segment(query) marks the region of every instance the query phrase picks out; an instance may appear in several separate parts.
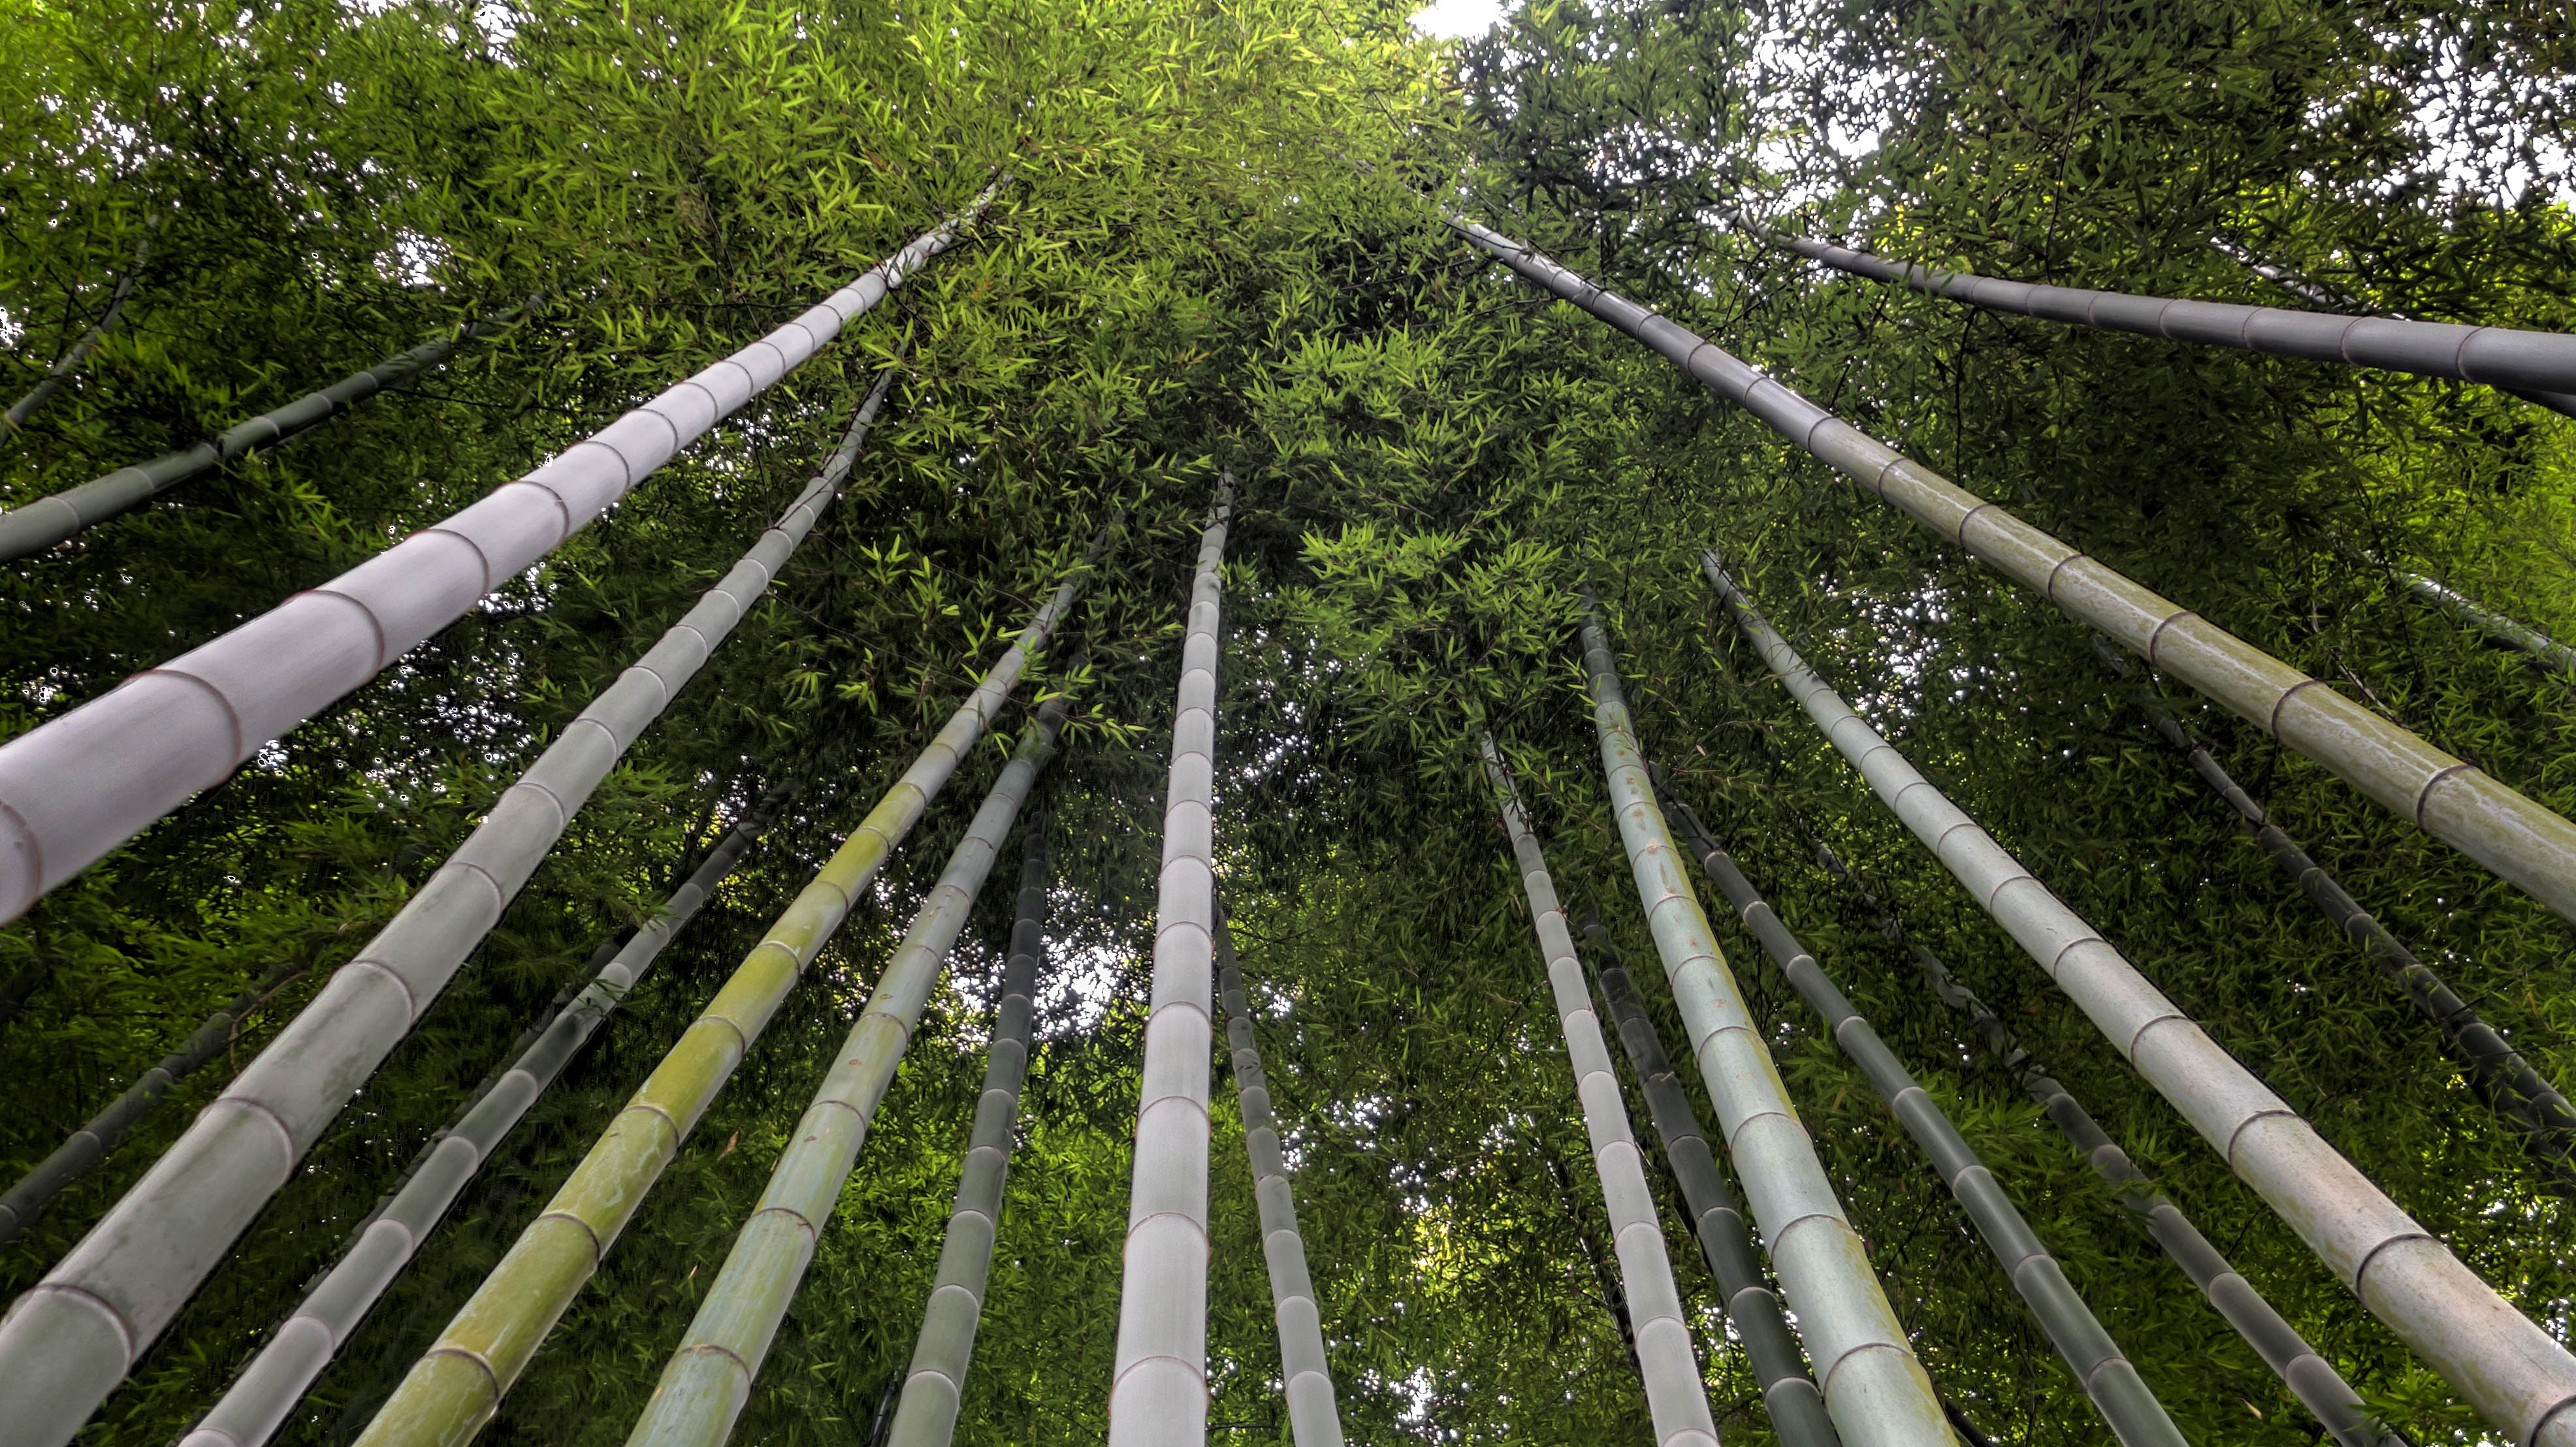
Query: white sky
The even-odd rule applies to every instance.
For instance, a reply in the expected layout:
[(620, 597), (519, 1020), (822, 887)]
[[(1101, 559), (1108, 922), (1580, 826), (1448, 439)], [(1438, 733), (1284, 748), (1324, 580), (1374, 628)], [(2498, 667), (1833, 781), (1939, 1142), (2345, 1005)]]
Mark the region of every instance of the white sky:
[(1418, 30), (1430, 36), (1460, 38), (1479, 37), (1496, 24), (1506, 7), (1506, 0), (1434, 0), (1414, 15), (1413, 24)]

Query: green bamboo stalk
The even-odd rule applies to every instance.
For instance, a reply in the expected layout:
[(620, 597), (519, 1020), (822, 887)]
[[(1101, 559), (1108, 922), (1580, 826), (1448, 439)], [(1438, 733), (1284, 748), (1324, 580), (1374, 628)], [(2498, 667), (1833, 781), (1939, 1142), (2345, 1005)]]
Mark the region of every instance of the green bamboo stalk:
[(2403, 570), (2391, 569), (2398, 581), (2407, 591), (2498, 642), (2525, 653), (2547, 670), (2576, 680), (2576, 649), (2560, 643), (2536, 628), (2509, 617), (2489, 611), (2472, 600), (2426, 576)]
[(1851, 1447), (1913, 1447), (1946, 1440), (1949, 1430), (1932, 1384), (1870, 1265), (1868, 1253), (1842, 1209), (1682, 868), (1646, 774), (1605, 632), (1588, 594), (1581, 638), (1609, 792), (1645, 914), (1727, 1145), (1839, 1435)]
[(400, 1186), (359, 1230), (341, 1257), (240, 1373), (226, 1394), (179, 1443), (179, 1447), (263, 1447), (267, 1443), (499, 1144), (629, 992), (781, 811), (796, 787), (790, 782), (768, 790), (640, 930), (604, 944), (590, 981), (560, 1009), (522, 1035), (510, 1062), (421, 1156)]
[(899, 1400), (888, 1398), (894, 1414), (878, 1439), (895, 1447), (948, 1447), (954, 1436), (962, 1391), (983, 1306), (1015, 1131), (1030, 1042), (1036, 977), (1045, 960), (1044, 928), (1049, 916), (1051, 817), (1039, 810), (1027, 821), (1016, 919), (988, 1048), (988, 1062), (935, 1279)]
[(1886, 447), (1696, 334), (1587, 282), (1523, 246), (1473, 223), (1452, 221), (1461, 234), (1529, 279), (1629, 334), (1945, 540), (1959, 546), (2241, 715), (2390, 809), (2529, 892), (2563, 916), (2576, 920), (2576, 825), (2364, 707)]
[(159, 217), (147, 219), (144, 236), (138, 241), (133, 261), (120, 278), (101, 317), (67, 348), (47, 374), (0, 416), (0, 441), (14, 436), (43, 404), (68, 380), (95, 347), (118, 322), (149, 256)]
[(2184, 1447), (2186, 1439), (1973, 1148), (1779, 917), (1688, 806), (1667, 791), (1662, 799), (1688, 845), (1767, 954), (1806, 1003), (1826, 1020), (1829, 1035), (1865, 1076), (1932, 1165), (2069, 1367), (2099, 1415), (2126, 1447)]
[(1767, 623), (1709, 553), (1703, 567), (1735, 621), (1799, 704), (1888, 806), (2122, 1053), (2377, 1317), (2440, 1373), (2486, 1420), (2522, 1447), (2576, 1447), (2576, 1356), (2498, 1295), (2151, 984), (2127, 959), (1913, 768), (1823, 682)]
[[(1029, 725), (884, 971), (778, 1162), (757, 1207), (740, 1232), (628, 1439), (630, 1447), (717, 1447), (727, 1440), (841, 1195), (920, 1016), (1020, 808), (1054, 750), (1069, 705), (1068, 694), (1050, 698)], [(990, 1218), (982, 1244), (990, 1250)]]
[(435, 339), (230, 428), (217, 438), (134, 465), (0, 513), (0, 563), (28, 556), (131, 509), (167, 490), (250, 452), (281, 443), (343, 413), (385, 389), (444, 362), (460, 345), (508, 326), (541, 301), (533, 295), (516, 307), (466, 323), (455, 336)]
[(1491, 733), (1479, 739), (1482, 757), (1525, 890), (1574, 1074), (1577, 1094), (1602, 1191), (1619, 1265), (1619, 1284), (1658, 1447), (1717, 1447), (1718, 1436), (1643, 1163), (1628, 1122), (1627, 1110), (1546, 861)]
[(1679, 1186), (1705, 1261), (1720, 1290), (1727, 1313), (1745, 1347), (1776, 1435), (1785, 1447), (1840, 1447), (1840, 1441), (1774, 1292), (1766, 1281), (1744, 1216), (1718, 1167), (1702, 1126), (1619, 952), (1596, 917), (1581, 925), (1598, 963), (1598, 975), (1617, 1031), (1645, 1095), (1672, 1175)]
[(1215, 905), (1214, 947), (1218, 994), (1227, 1016), (1227, 1039), (1251, 1168), (1280, 1342), (1284, 1388), (1294, 1447), (1340, 1447), (1344, 1440), (1292, 1186), (1282, 1159), (1278, 1132), (1226, 911), (1220, 899)]

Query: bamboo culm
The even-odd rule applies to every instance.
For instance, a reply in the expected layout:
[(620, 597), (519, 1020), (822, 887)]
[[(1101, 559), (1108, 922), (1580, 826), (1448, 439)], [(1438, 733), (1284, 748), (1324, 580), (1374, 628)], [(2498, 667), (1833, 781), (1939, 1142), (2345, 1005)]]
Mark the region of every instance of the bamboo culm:
[(1284, 1388), (1294, 1447), (1341, 1447), (1344, 1439), (1291, 1181), (1286, 1172), (1265, 1073), (1253, 1032), (1253, 1021), (1225, 910), (1218, 901), (1214, 937), (1218, 995), (1226, 1015), (1227, 1040), (1254, 1187), (1280, 1343)]
[(1027, 820), (1016, 917), (989, 1042), (987, 1065), (936, 1274), (899, 1400), (890, 1398), (891, 1422), (881, 1421), (871, 1438), (898, 1447), (949, 1447), (954, 1435), (963, 1387), (983, 1306), (1013, 1144), (1031, 1037), (1036, 979), (1045, 961), (1044, 929), (1049, 917), (1051, 818), (1041, 810)]
[(0, 746), (0, 923), (18, 917), (37, 899), (194, 795), (460, 617), (605, 511), (661, 464), (804, 361), (942, 249), (996, 194), (989, 188), (976, 202), (793, 321), (683, 382), (516, 481), (332, 580)]
[(67, 1440), (292, 1172), (295, 1162), (435, 999), (563, 833), (575, 811), (761, 597), (844, 481), (895, 373), (889, 368), (861, 406), (843, 442), (783, 516), (711, 591), (563, 730), (442, 867), (198, 1117), (180, 1139), (51, 1272), (0, 1319), (0, 1421), (38, 1422)]
[(2426, 576), (2394, 569), (2397, 580), (2409, 592), (2496, 641), (2527, 654), (2543, 668), (2576, 681), (2576, 650), (2531, 626), (2492, 611)]
[(1822, 1017), (1839, 1049), (1863, 1072), (1958, 1202), (2107, 1425), (2126, 1447), (2187, 1447), (2185, 1438), (1985, 1164), (1950, 1120), (1794, 935), (1688, 806), (1668, 793), (1664, 797), (1688, 845), (1766, 953), (1806, 1003)]
[(215, 439), (135, 464), (0, 514), (0, 562), (28, 556), (131, 509), (169, 489), (253, 451), (280, 443), (315, 427), (383, 391), (445, 361), (460, 345), (509, 326), (541, 300), (533, 295), (517, 307), (465, 324), (455, 336), (435, 339), (230, 428)]
[(2372, 1418), (2356, 1391), (2234, 1268), (2107, 1134), (2066, 1087), (2037, 1067), (2006, 1025), (1950, 973), (1939, 956), (1907, 935), (1900, 922), (1821, 841), (1816, 847), (1820, 864), (1848, 885), (1875, 914), (1882, 933), (1890, 942), (1904, 945), (1938, 999), (1968, 1020), (1989, 1051), (2010, 1071), (2101, 1178), (2121, 1191), (2121, 1201), (2224, 1318), (2343, 1447), (2413, 1447), (2412, 1442)]
[(2576, 920), (2576, 825), (2370, 710), (1895, 452), (1696, 334), (1599, 288), (1521, 245), (1473, 223), (1452, 221), (1458, 232), (1527, 279), (1625, 332), (1934, 533), (2021, 583), (2327, 768), (2371, 798), (2529, 892), (2560, 915)]
[(1574, 1075), (1576, 1094), (1603, 1191), (1636, 1358), (1658, 1447), (1718, 1447), (1717, 1433), (1644, 1165), (1629, 1126), (1626, 1106), (1549, 869), (1493, 738), (1487, 733), (1480, 741), (1485, 770), (1498, 798), (1500, 815), (1525, 892)]
[(1580, 633), (1603, 762), (1620, 836), (1656, 947), (1737, 1173), (1839, 1436), (1848, 1447), (1912, 1447), (1945, 1440), (1949, 1431), (1938, 1397), (1834, 1192), (1681, 865), (1647, 776), (1605, 632), (1595, 607), (1588, 609)]
[[(813, 960), (998, 712), (1031, 657), (1043, 647), (1089, 572), (1088, 563), (1065, 582), (934, 738), (797, 896), (658, 1065), (555, 1195), (371, 1421), (359, 1441), (454, 1446), (470, 1440), (598, 1265), (650, 1188)], [(1088, 561), (1095, 562), (1109, 535), (1105, 528)]]
[(1726, 1311), (1745, 1347), (1774, 1430), (1784, 1447), (1841, 1447), (1820, 1392), (1811, 1378), (1778, 1299), (1763, 1274), (1748, 1225), (1715, 1160), (1695, 1109), (1674, 1071), (1659, 1034), (1624, 964), (1599, 920), (1587, 918), (1582, 927), (1598, 964), (1598, 976), (1615, 1026), (1641, 1087), (1709, 1270), (1717, 1282)]
[[(1023, 803), (1052, 753), (1070, 701), (1061, 693), (1043, 703), (878, 980), (831, 1069), (792, 1134), (753, 1213), (742, 1229), (628, 1438), (630, 1447), (716, 1447), (726, 1441), (840, 1198), (925, 1005)], [(986, 1220), (983, 1250), (990, 1252), (990, 1220)]]
[(119, 320), (148, 258), (159, 217), (147, 219), (144, 237), (138, 242), (132, 263), (118, 281), (99, 320), (83, 332), (39, 381), (0, 416), (0, 440), (15, 435), (42, 405), (56, 393)]
[(2576, 1355), (2504, 1300), (2318, 1135), (2315, 1130), (2176, 1007), (2103, 937), (2065, 905), (1846, 706), (1767, 623), (1710, 554), (1703, 565), (1735, 621), (1788, 691), (1881, 799), (2116, 1047), (2377, 1317), (2438, 1371), (2489, 1422), (2522, 1447), (2576, 1447)]
[(246, 1366), (226, 1394), (179, 1443), (179, 1447), (264, 1447), (507, 1134), (635, 986), (784, 807), (794, 786), (788, 783), (767, 791), (640, 929), (611, 949), (580, 992), (523, 1038), (511, 1062), (417, 1161), (406, 1179), (356, 1234), (342, 1256)]

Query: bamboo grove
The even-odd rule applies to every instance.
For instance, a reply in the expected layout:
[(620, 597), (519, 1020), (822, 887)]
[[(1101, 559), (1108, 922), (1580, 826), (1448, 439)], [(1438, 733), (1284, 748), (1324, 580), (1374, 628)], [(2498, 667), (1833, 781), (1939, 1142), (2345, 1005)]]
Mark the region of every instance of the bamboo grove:
[(2253, 1444), (2576, 1443), (2576, 1112), (2576, 417), (2576, 40), (2548, 6), (2388, 0), (1883, 6), (1836, 0), (1530, 0), (1463, 41), (1382, 0), (682, 0), (557, 6), (9, 0), (0, 88), (0, 1046), (1, 1444), (1017, 1443)]

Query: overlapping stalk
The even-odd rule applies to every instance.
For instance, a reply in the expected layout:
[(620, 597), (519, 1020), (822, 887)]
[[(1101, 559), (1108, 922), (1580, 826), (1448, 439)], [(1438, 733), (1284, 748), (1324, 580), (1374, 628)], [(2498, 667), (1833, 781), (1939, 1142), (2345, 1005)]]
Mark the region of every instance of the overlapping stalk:
[(352, 1095), (414, 1025), (567, 828), (571, 816), (761, 596), (842, 484), (893, 375), (889, 369), (820, 473), (733, 569), (561, 733), (437, 873), (197, 1119), (176, 1143), (62, 1262), (0, 1318), (0, 1420), (25, 1423), (28, 1443), (66, 1441), (173, 1315)]
[(105, 695), (0, 746), (0, 923), (22, 914), (40, 895), (77, 873), (458, 618), (606, 510), (670, 457), (808, 358), (944, 247), (996, 194), (989, 188), (975, 202), (799, 317), (661, 395), (516, 481), (332, 580), (161, 666), (146, 670)]
[(1222, 474), (1195, 566), (1175, 707), (1157, 898), (1150, 1009), (1146, 1025), (1108, 1431), (1109, 1447), (1195, 1447), (1205, 1441), (1207, 1394), (1205, 1368), (1210, 1067), (1213, 1036), (1213, 787), (1222, 563), (1234, 496), (1232, 473)]
[(462, 344), (509, 325), (540, 300), (532, 296), (518, 307), (467, 323), (455, 336), (433, 340), (228, 429), (216, 439), (117, 470), (83, 484), (0, 513), (0, 562), (27, 556), (130, 509), (179, 484), (255, 450), (274, 445), (309, 430), (422, 371), (442, 363)]
[(1764, 1277), (1744, 1218), (1717, 1165), (1694, 1108), (1672, 1067), (1660, 1037), (1626, 969), (1623, 955), (1608, 943), (1607, 932), (1596, 918), (1583, 923), (1615, 1026), (1647, 1100), (1671, 1174), (1680, 1188), (1705, 1260), (1717, 1282), (1730, 1319), (1743, 1341), (1773, 1427), (1784, 1447), (1841, 1447), (1820, 1393), (1809, 1373), (1778, 1300)]
[(1040, 810), (1026, 824), (1017, 914), (988, 1047), (988, 1062), (935, 1279), (913, 1355), (889, 1424), (881, 1420), (869, 1439), (893, 1447), (948, 1447), (954, 1435), (962, 1390), (982, 1310), (1007, 1177), (1031, 1035), (1035, 981), (1045, 955), (1043, 931), (1049, 915), (1051, 818)]
[(1968, 1142), (1784, 923), (1687, 805), (1666, 791), (1664, 799), (1685, 840), (1762, 948), (1809, 1006), (1824, 1018), (1837, 1047), (1862, 1071), (1951, 1192), (2115, 1436), (2129, 1447), (2185, 1447), (2186, 1439)]
[(2242, 716), (2389, 808), (2529, 892), (2562, 915), (2576, 920), (2576, 825), (2397, 725), (1886, 447), (1692, 332), (1596, 287), (1522, 245), (1473, 223), (1452, 221), (1453, 228), (1526, 278), (1629, 334), (1948, 542), (1953, 542)]
[(1756, 611), (1711, 554), (1704, 567), (1736, 622), (1795, 699), (1884, 802), (2097, 1026), (2116, 1049), (2182, 1114), (2380, 1320), (2440, 1372), (2487, 1421), (2522, 1447), (2576, 1447), (2576, 1357), (2492, 1290), (2164, 996), (2102, 936), (2066, 906), (1844, 704)]
[[(1070, 698), (1062, 693), (1042, 705), (886, 967), (789, 1143), (629, 1437), (630, 1447), (716, 1447), (726, 1441), (838, 1201), (932, 989), (1028, 793), (1054, 750)], [(989, 1253), (991, 1221), (986, 1220), (983, 1246)]]
[(2530, 655), (2541, 667), (2576, 680), (2576, 650), (2517, 620), (2486, 609), (2465, 596), (2425, 576), (2408, 571), (2394, 570), (2396, 578), (2409, 592), (2500, 643)]
[(1218, 995), (1227, 1016), (1227, 1039), (1251, 1168), (1281, 1349), (1284, 1389), (1294, 1447), (1340, 1447), (1344, 1440), (1291, 1183), (1283, 1163), (1279, 1137), (1226, 911), (1218, 902), (1214, 937)]
[(180, 1442), (178, 1447), (262, 1447), (266, 1444), (506, 1135), (643, 976), (783, 808), (794, 786), (786, 783), (767, 791), (641, 929), (623, 943), (563, 1009), (524, 1037), (512, 1062), (416, 1162), (406, 1180), (354, 1237), (341, 1259), (276, 1331), (221, 1399)]
[(1582, 625), (1581, 638), (1609, 791), (1639, 896), (1729, 1152), (1839, 1435), (1849, 1447), (1912, 1447), (1945, 1440), (1949, 1431), (1938, 1397), (1870, 1265), (1867, 1251), (1845, 1215), (1680, 864), (1644, 768), (1605, 632), (1594, 609)]
[(1527, 897), (1575, 1078), (1575, 1085), (1610, 1224), (1636, 1358), (1658, 1447), (1718, 1447), (1717, 1433), (1643, 1163), (1629, 1126), (1626, 1107), (1546, 861), (1490, 732), (1480, 739), (1483, 760)]

